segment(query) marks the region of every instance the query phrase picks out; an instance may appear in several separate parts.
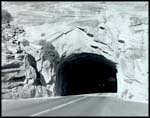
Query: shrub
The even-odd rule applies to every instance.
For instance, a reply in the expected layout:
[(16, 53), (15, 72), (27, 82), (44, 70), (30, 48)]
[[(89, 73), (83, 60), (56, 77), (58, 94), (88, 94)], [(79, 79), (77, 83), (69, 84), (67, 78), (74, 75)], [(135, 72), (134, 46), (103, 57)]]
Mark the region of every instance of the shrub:
[(42, 33), (41, 35), (42, 37), (45, 36), (45, 33)]
[(43, 47), (44, 52), (45, 51), (49, 49), (51, 50), (55, 50), (55, 47), (50, 43), (52, 42), (46, 42)]
[(6, 10), (4, 9), (2, 9), (2, 24), (10, 23), (13, 19), (12, 15)]
[(56, 51), (54, 46), (49, 42), (47, 42), (43, 47), (42, 52), (43, 56), (42, 54), (42, 59), (43, 61), (48, 60), (49, 60), (53, 67), (55, 67), (57, 64), (59, 60), (59, 55), (57, 51)]
[(46, 44), (46, 40), (45, 39), (41, 39), (43, 40), (40, 40), (38, 44), (42, 46), (44, 46)]
[(23, 46), (25, 47), (30, 45), (30, 42), (28, 40), (24, 39), (22, 42)]

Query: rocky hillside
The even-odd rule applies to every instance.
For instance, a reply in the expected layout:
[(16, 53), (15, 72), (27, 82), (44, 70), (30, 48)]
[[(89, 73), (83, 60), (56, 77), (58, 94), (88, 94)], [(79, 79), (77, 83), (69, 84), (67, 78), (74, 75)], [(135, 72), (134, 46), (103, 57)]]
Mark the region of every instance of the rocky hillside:
[[(15, 98), (22, 97), (26, 93), (28, 97), (45, 96), (52, 96), (55, 92), (54, 88), (55, 82), (55, 65), (61, 61), (61, 57), (67, 57), (74, 53), (88, 52), (105, 56), (108, 59), (116, 63), (118, 72), (117, 74), (118, 86), (118, 97), (128, 100), (142, 101), (147, 102), (148, 100), (148, 6), (146, 2), (130, 2), (120, 3), (118, 2), (114, 3), (108, 2), (90, 3), (86, 2), (82, 3), (78, 2), (69, 2), (65, 3), (59, 2), (43, 2), (31, 3), (27, 2), (23, 3), (13, 2), (10, 5), (9, 1), (2, 4), (2, 9), (6, 9), (14, 16), (14, 20), (12, 23), (23, 27), (25, 33), (19, 33), (16, 40), (21, 42), (21, 49), (24, 51), (18, 53), (19, 47), (18, 43), (14, 46), (13, 41), (2, 41), (2, 77), (3, 82), (2, 87), (2, 98)], [(34, 58), (37, 65), (35, 69), (29, 69), (29, 71), (36, 70), (31, 72), (36, 74), (36, 79), (40, 81), (40, 84), (28, 85), (20, 83), (20, 81), (24, 81), (26, 71), (19, 68), (24, 68), (25, 61), (24, 63), (26, 53), (30, 54)], [(48, 41), (51, 44), (49, 49), (56, 53), (50, 55), (50, 56), (57, 60), (53, 66), (51, 64), (53, 59), (48, 61), (45, 60), (40, 56), (44, 54), (43, 52), (45, 45)], [(54, 81), (50, 85), (51, 90), (46, 88), (43, 82), (45, 79), (46, 84), (52, 80), (53, 77)], [(5, 35), (10, 31), (4, 31)], [(45, 71), (49, 69), (50, 73)], [(42, 81), (42, 76), (40, 74), (44, 75)], [(44, 7), (38, 7), (42, 5)], [(29, 65), (33, 67), (30, 63)]]

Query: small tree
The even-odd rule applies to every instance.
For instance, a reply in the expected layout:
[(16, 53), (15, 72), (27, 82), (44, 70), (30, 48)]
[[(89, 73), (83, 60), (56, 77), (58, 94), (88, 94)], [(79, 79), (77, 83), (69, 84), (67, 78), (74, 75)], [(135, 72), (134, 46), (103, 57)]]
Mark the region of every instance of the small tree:
[(43, 61), (47, 60), (53, 65), (51, 65), (53, 69), (54, 66), (54, 70), (56, 66), (59, 61), (59, 57), (60, 58), (58, 53), (55, 49), (55, 47), (50, 43), (52, 42), (48, 42), (43, 46), (42, 53), (42, 59)]
[(12, 16), (7, 10), (3, 9), (2, 10), (2, 24), (11, 23), (9, 22), (13, 21), (13, 17)]
[(24, 39), (22, 42), (23, 46), (25, 47), (30, 45), (30, 42), (28, 40)]
[(45, 39), (41, 39), (43, 40), (40, 40), (38, 44), (41, 46), (44, 46), (46, 44), (46, 40)]

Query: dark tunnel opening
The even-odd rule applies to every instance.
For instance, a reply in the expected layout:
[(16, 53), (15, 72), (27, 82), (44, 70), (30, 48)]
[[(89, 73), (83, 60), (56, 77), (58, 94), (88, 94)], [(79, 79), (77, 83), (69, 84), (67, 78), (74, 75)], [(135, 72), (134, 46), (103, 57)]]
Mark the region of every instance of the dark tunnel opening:
[(104, 56), (90, 53), (81, 53), (79, 54), (73, 54), (64, 59), (57, 67), (56, 74), (56, 87), (55, 85), (56, 95), (64, 96), (67, 95), (90, 94), (88, 93), (101, 93), (108, 92), (112, 93), (117, 92), (117, 83), (116, 72), (117, 74), (116, 64), (113, 62), (105, 58)]

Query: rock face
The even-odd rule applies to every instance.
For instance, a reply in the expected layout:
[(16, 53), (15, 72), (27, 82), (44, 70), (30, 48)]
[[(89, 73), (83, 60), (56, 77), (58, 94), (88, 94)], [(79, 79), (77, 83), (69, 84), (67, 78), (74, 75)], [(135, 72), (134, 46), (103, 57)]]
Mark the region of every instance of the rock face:
[[(2, 39), (2, 81), (3, 85), (2, 90), (2, 98), (5, 99), (10, 99), (25, 98), (40, 97), (47, 96), (51, 96), (52, 94), (52, 92), (46, 88), (45, 83), (43, 82), (45, 78), (43, 78), (41, 77), (39, 71), (38, 73), (37, 65), (36, 56), (34, 57), (32, 56), (37, 55), (38, 57), (38, 52), (36, 55), (36, 51), (38, 50), (32, 51), (33, 50), (28, 51), (29, 47), (30, 49), (34, 48), (31, 44), (31, 47), (29, 41), (25, 40), (24, 41), (25, 36), (21, 34), (25, 32), (22, 28), (21, 28), (15, 25), (9, 24), (5, 24), (3, 25), (2, 26), (3, 30), (2, 31), (3, 36)], [(35, 54), (30, 54), (31, 52)]]
[(34, 57), (29, 54), (28, 54), (26, 55), (25, 56), (25, 64), (24, 62), (25, 66), (25, 78), (26, 76), (25, 80), (25, 84), (33, 84), (36, 79), (37, 79), (37, 75), (36, 62), (34, 58), (32, 58)]
[[(21, 18), (16, 20), (20, 23), (24, 24), (24, 21), (20, 19), (22, 18), (26, 20), (25, 27), (27, 36), (26, 38), (30, 43), (24, 46), (22, 46), (25, 51), (30, 54), (35, 58), (37, 65), (36, 64), (37, 71), (41, 73), (38, 75), (43, 86), (37, 87), (36, 91), (40, 91), (36, 96), (50, 95), (56, 91), (52, 88), (55, 88), (55, 66), (61, 61), (65, 59), (69, 56), (73, 54), (86, 52), (95, 54), (102, 55), (109, 60), (117, 64), (116, 68), (117, 70), (117, 93), (118, 97), (128, 100), (132, 100), (148, 102), (148, 7), (143, 3), (127, 3), (129, 4), (115, 3), (102, 3), (74, 3), (74, 5), (67, 3), (64, 4), (62, 3), (55, 4), (54, 7), (49, 3), (45, 3), (51, 5), (52, 9), (57, 12), (51, 15), (56, 17), (56, 19), (49, 20), (47, 13), (50, 11), (46, 9), (42, 9), (43, 17), (37, 14), (37, 9), (31, 7), (27, 7), (27, 11), (26, 15), (20, 13), (20, 11), (16, 10), (13, 11), (14, 14), (20, 14)], [(16, 40), (17, 48), (8, 41), (9, 37), (12, 37), (14, 33), (6, 33), (11, 30), (5, 30), (4, 35), (6, 34), (7, 38), (3, 35), (3, 41), (2, 45), (3, 49), (2, 54), (3, 59), (2, 63), (5, 67), (9, 67), (10, 63), (15, 58), (19, 58), (15, 55), (20, 48)], [(46, 43), (49, 42), (53, 45), (43, 46), (44, 48), (36, 43), (41, 40), (46, 40)], [(31, 20), (35, 20), (34, 24), (31, 23), (30, 19), (25, 18), (25, 16), (30, 16), (34, 14), (36, 16)], [(71, 11), (71, 17), (74, 13), (74, 16), (70, 18), (66, 17), (60, 15), (63, 11), (66, 16), (70, 16)], [(51, 90), (46, 92), (45, 85), (52, 81), (53, 82), (47, 86), (47, 90)], [(17, 8), (17, 4), (16, 6), (8, 7), (8, 9), (13, 8)], [(41, 24), (46, 22), (47, 23), (39, 26), (39, 19)], [(24, 38), (19, 38), (20, 43)], [(55, 7), (60, 9), (56, 11)], [(30, 14), (31, 9), (32, 8), (32, 13)], [(49, 22), (45, 21), (47, 18)], [(42, 13), (39, 9), (38, 12)], [(21, 9), (24, 7), (18, 7)], [(57, 20), (61, 18), (61, 21)], [(45, 43), (40, 43), (44, 45)]]
[(54, 77), (55, 71), (56, 66), (59, 61), (59, 55), (55, 49), (55, 48), (50, 42), (46, 42), (46, 44), (44, 44), (42, 49), (41, 52), (41, 62), (42, 60), (41, 65), (41, 70), (40, 68), (41, 76), (44, 78), (45, 82), (46, 86), (47, 86), (53, 95), (54, 95), (55, 90), (54, 89), (54, 83), (55, 85), (54, 81)]
[(45, 61), (44, 60), (43, 65), (42, 73), (45, 79), (46, 84), (51, 81), (51, 74), (50, 76), (51, 72), (50, 74), (51, 70), (50, 62), (49, 61)]
[[(64, 54), (68, 56), (74, 53), (79, 53), (84, 52), (95, 53), (100, 55), (104, 55), (107, 59), (113, 60), (112, 61), (117, 63), (117, 67), (118, 73), (117, 72), (118, 88), (118, 94), (121, 98), (129, 100), (143, 101), (147, 101), (148, 93), (148, 77), (148, 70), (147, 65), (148, 60), (147, 43), (146, 45), (147, 39), (147, 18), (138, 18), (141, 16), (132, 17), (132, 15), (128, 14), (124, 16), (126, 19), (129, 18), (129, 20), (124, 21), (124, 19), (116, 13), (116, 16), (111, 17), (111, 19), (107, 19), (107, 23), (100, 23), (98, 27), (93, 29), (95, 32), (91, 35), (89, 37), (88, 33), (84, 27), (75, 27), (70, 30), (67, 31), (62, 33), (61, 37), (57, 38), (55, 38), (52, 42), (61, 56)], [(119, 23), (124, 22), (124, 24), (120, 24), (123, 27), (119, 27), (119, 24)], [(107, 17), (111, 16), (111, 14), (106, 14), (108, 15)], [(109, 9), (107, 12), (109, 13)]]

